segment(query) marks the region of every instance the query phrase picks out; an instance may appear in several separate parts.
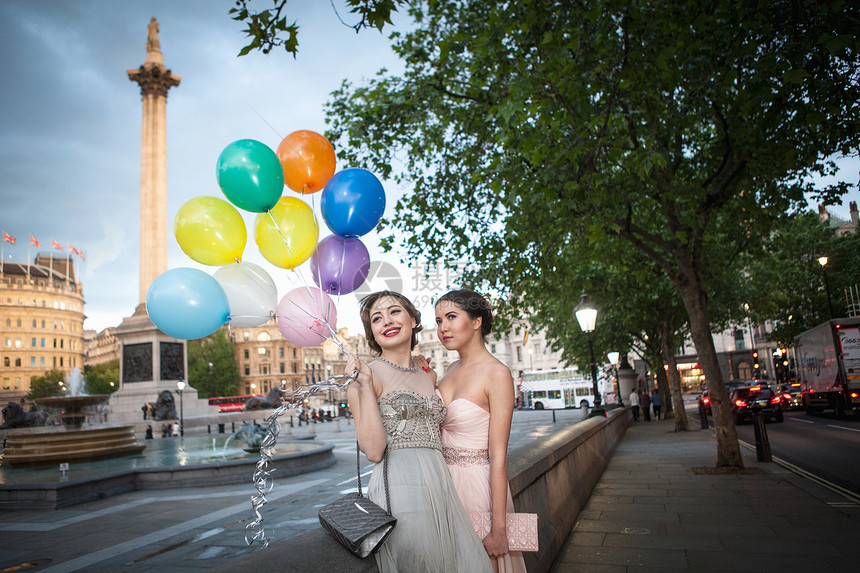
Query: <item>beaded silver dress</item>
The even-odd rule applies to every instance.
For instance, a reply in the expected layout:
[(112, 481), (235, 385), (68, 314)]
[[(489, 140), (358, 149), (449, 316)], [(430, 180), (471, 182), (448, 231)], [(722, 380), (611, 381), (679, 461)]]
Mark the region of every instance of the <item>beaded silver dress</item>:
[[(393, 532), (375, 556), (380, 573), (438, 572), (443, 573), (492, 573), (493, 569), (488, 556), (472, 526), (456, 491), (443, 458), (440, 433), (445, 414), (444, 402), (434, 392), (433, 384), (428, 374), (418, 369), (403, 371), (379, 359), (369, 364), (383, 385), (378, 404), (387, 436), (388, 450), (390, 500), (393, 514), (398, 520)], [(368, 488), (368, 497), (381, 506), (386, 506), (381, 463), (375, 465)]]

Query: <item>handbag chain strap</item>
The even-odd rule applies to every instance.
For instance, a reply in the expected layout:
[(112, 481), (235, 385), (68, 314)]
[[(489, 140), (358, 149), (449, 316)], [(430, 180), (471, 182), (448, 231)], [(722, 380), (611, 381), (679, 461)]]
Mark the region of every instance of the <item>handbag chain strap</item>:
[[(384, 451), (382, 462), (383, 464), (383, 477), (386, 501), (386, 512), (390, 515), (392, 515), (390, 507), (389, 487), (388, 476), (388, 465), (387, 461), (388, 455), (388, 446)], [(358, 494), (363, 497), (361, 481), (360, 462), (360, 450), (358, 442), (356, 440), (356, 460), (357, 476)]]

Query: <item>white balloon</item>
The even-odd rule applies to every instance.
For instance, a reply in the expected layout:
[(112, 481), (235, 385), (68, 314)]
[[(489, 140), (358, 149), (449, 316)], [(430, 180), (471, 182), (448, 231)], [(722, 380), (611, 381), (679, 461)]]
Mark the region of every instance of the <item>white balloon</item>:
[(277, 306), (277, 288), (271, 276), (261, 267), (255, 264), (246, 262), (240, 262), (220, 267), (214, 274), (214, 278), (222, 287), (227, 296), (230, 312), (230, 325), (236, 327), (253, 327), (262, 325), (275, 315), (275, 310)]

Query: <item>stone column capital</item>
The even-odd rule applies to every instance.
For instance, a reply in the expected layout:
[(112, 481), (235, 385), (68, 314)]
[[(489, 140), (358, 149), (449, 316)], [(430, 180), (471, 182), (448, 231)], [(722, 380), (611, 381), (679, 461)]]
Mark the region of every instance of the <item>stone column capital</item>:
[(136, 69), (128, 69), (127, 73), (130, 80), (136, 82), (141, 86), (141, 96), (153, 95), (167, 97), (167, 93), (170, 88), (180, 85), (181, 77), (173, 73), (169, 70), (161, 66), (150, 64), (145, 64)]

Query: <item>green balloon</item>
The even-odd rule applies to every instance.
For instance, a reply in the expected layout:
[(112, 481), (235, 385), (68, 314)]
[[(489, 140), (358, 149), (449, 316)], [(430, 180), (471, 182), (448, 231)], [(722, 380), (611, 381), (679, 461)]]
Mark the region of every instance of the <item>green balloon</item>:
[(228, 200), (237, 207), (247, 211), (259, 213), (266, 212), (277, 203), (283, 192), (284, 184), (283, 169), (275, 152), (263, 143), (249, 138), (232, 142), (223, 150), (218, 159), (216, 175), (219, 186)]

